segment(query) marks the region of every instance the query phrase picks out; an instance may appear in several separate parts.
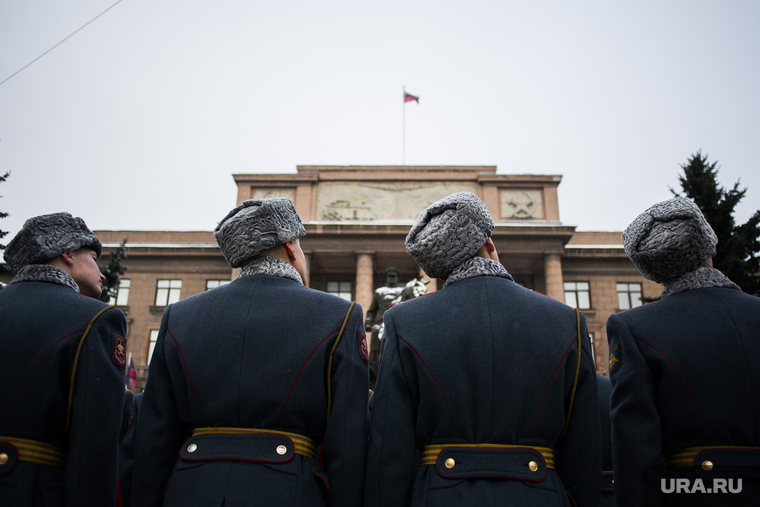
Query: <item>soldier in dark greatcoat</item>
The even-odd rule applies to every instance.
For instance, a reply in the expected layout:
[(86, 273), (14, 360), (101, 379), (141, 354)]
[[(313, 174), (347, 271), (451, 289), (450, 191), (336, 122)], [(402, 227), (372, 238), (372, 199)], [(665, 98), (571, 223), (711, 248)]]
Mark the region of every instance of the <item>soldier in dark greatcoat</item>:
[(372, 400), (365, 507), (537, 505), (556, 506), (585, 505), (598, 505), (601, 473), (601, 454), (595, 374), (584, 316), (561, 303), (517, 285), (501, 264), (490, 236), (495, 226), (486, 205), (472, 193), (459, 193), (441, 199), (422, 212), (406, 238), (406, 249), (430, 277), (446, 280), (444, 289), (391, 307), (384, 315), (385, 332), (384, 347), (376, 390)]
[(597, 373), (597, 384), (602, 445), (603, 459), (601, 493), (599, 507), (615, 507), (615, 505), (611, 435), (610, 404), (610, 399), (612, 388), (610, 379)]
[(102, 249), (99, 239), (88, 229), (83, 220), (65, 212), (29, 218), (5, 250), (4, 258), (16, 276), (0, 294), (0, 491), (0, 503), (3, 507), (56, 506), (114, 506), (117, 501), (117, 478), (118, 443), (124, 396), (124, 370), (126, 359), (126, 322), (122, 312), (97, 300), (104, 280), (97, 265)]
[(132, 492), (132, 506), (156, 506), (360, 506), (366, 466), (368, 359), (360, 306), (302, 285), (307, 270), (299, 239), (306, 233), (292, 203), (285, 198), (247, 200), (229, 213), (213, 231), (225, 257), (233, 268), (242, 267), (240, 274), (233, 282), (166, 307), (152, 359), (139, 417)]
[[(760, 505), (757, 483), (746, 478), (760, 476), (760, 299), (744, 293), (711, 264), (718, 239), (697, 206), (687, 198), (675, 198), (656, 204), (635, 219), (622, 235), (625, 251), (645, 278), (665, 284), (661, 300), (610, 316), (607, 327), (610, 350), (612, 438), (616, 501), (618, 506), (699, 505)], [(744, 475), (742, 488), (736, 482)]]
[(128, 407), (130, 414), (125, 434), (121, 440), (119, 451), (119, 479), (120, 483), (122, 507), (131, 507), (131, 494), (132, 480), (134, 468), (134, 458), (136, 438), (136, 430), (142, 401), (143, 393), (139, 393), (131, 399)]

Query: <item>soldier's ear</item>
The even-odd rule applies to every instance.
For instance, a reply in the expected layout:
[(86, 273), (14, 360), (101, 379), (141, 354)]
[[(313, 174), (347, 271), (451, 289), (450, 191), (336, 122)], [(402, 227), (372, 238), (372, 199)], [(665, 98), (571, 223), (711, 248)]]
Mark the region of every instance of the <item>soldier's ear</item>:
[(73, 266), (74, 262), (74, 257), (73, 252), (69, 251), (70, 252), (63, 252), (60, 256), (65, 264), (68, 266)]
[(283, 244), (284, 247), (287, 255), (291, 263), (295, 261), (296, 259), (296, 254), (295, 249), (293, 245), (293, 241), (291, 240)]

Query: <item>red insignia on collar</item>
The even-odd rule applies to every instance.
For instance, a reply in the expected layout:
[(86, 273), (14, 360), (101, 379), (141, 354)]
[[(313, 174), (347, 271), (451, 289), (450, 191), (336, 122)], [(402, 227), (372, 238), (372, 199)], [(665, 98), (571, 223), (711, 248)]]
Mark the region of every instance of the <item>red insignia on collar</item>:
[(360, 354), (362, 358), (369, 362), (369, 355), (367, 342), (365, 333), (358, 333), (358, 336), (360, 344)]
[(125, 367), (126, 363), (126, 355), (127, 357), (126, 348), (127, 341), (126, 339), (115, 334), (112, 334), (113, 358), (114, 363), (118, 365), (121, 368)]

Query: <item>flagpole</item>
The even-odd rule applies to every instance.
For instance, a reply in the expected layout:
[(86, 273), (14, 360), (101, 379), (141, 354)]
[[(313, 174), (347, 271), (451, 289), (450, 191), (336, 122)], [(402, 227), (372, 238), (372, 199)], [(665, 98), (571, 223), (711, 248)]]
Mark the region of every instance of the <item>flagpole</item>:
[(402, 104), (403, 110), (403, 117), (402, 138), (402, 165), (405, 165), (405, 105), (406, 101), (405, 84), (403, 90), (403, 100)]

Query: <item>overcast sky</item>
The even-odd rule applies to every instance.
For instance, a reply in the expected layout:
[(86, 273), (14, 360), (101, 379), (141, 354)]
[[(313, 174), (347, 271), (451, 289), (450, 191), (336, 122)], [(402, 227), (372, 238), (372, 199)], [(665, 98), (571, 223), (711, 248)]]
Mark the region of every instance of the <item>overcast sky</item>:
[[(8, 181), (0, 185), (0, 210), (12, 214), (0, 222), (0, 229), (16, 233), (28, 216), (66, 210), (83, 217), (92, 229), (212, 230), (236, 202), (232, 173), (295, 173), (297, 165), (393, 165), (402, 163), (403, 110), (406, 106), (406, 165), (497, 165), (499, 174), (560, 174), (560, 220), (581, 230), (622, 230), (641, 210), (671, 196), (668, 187), (678, 187), (679, 165), (699, 149), (719, 162), (721, 184), (731, 187), (737, 179), (750, 190), (738, 209), (737, 220), (744, 223), (760, 204), (760, 2), (747, 0), (681, 1), (376, 1), (275, 1), (125, 0), (0, 87), (0, 174), (11, 171)], [(112, 5), (116, 0), (26, 0), (0, 2), (0, 82)], [(402, 103), (402, 86), (420, 98), (420, 103)]]

